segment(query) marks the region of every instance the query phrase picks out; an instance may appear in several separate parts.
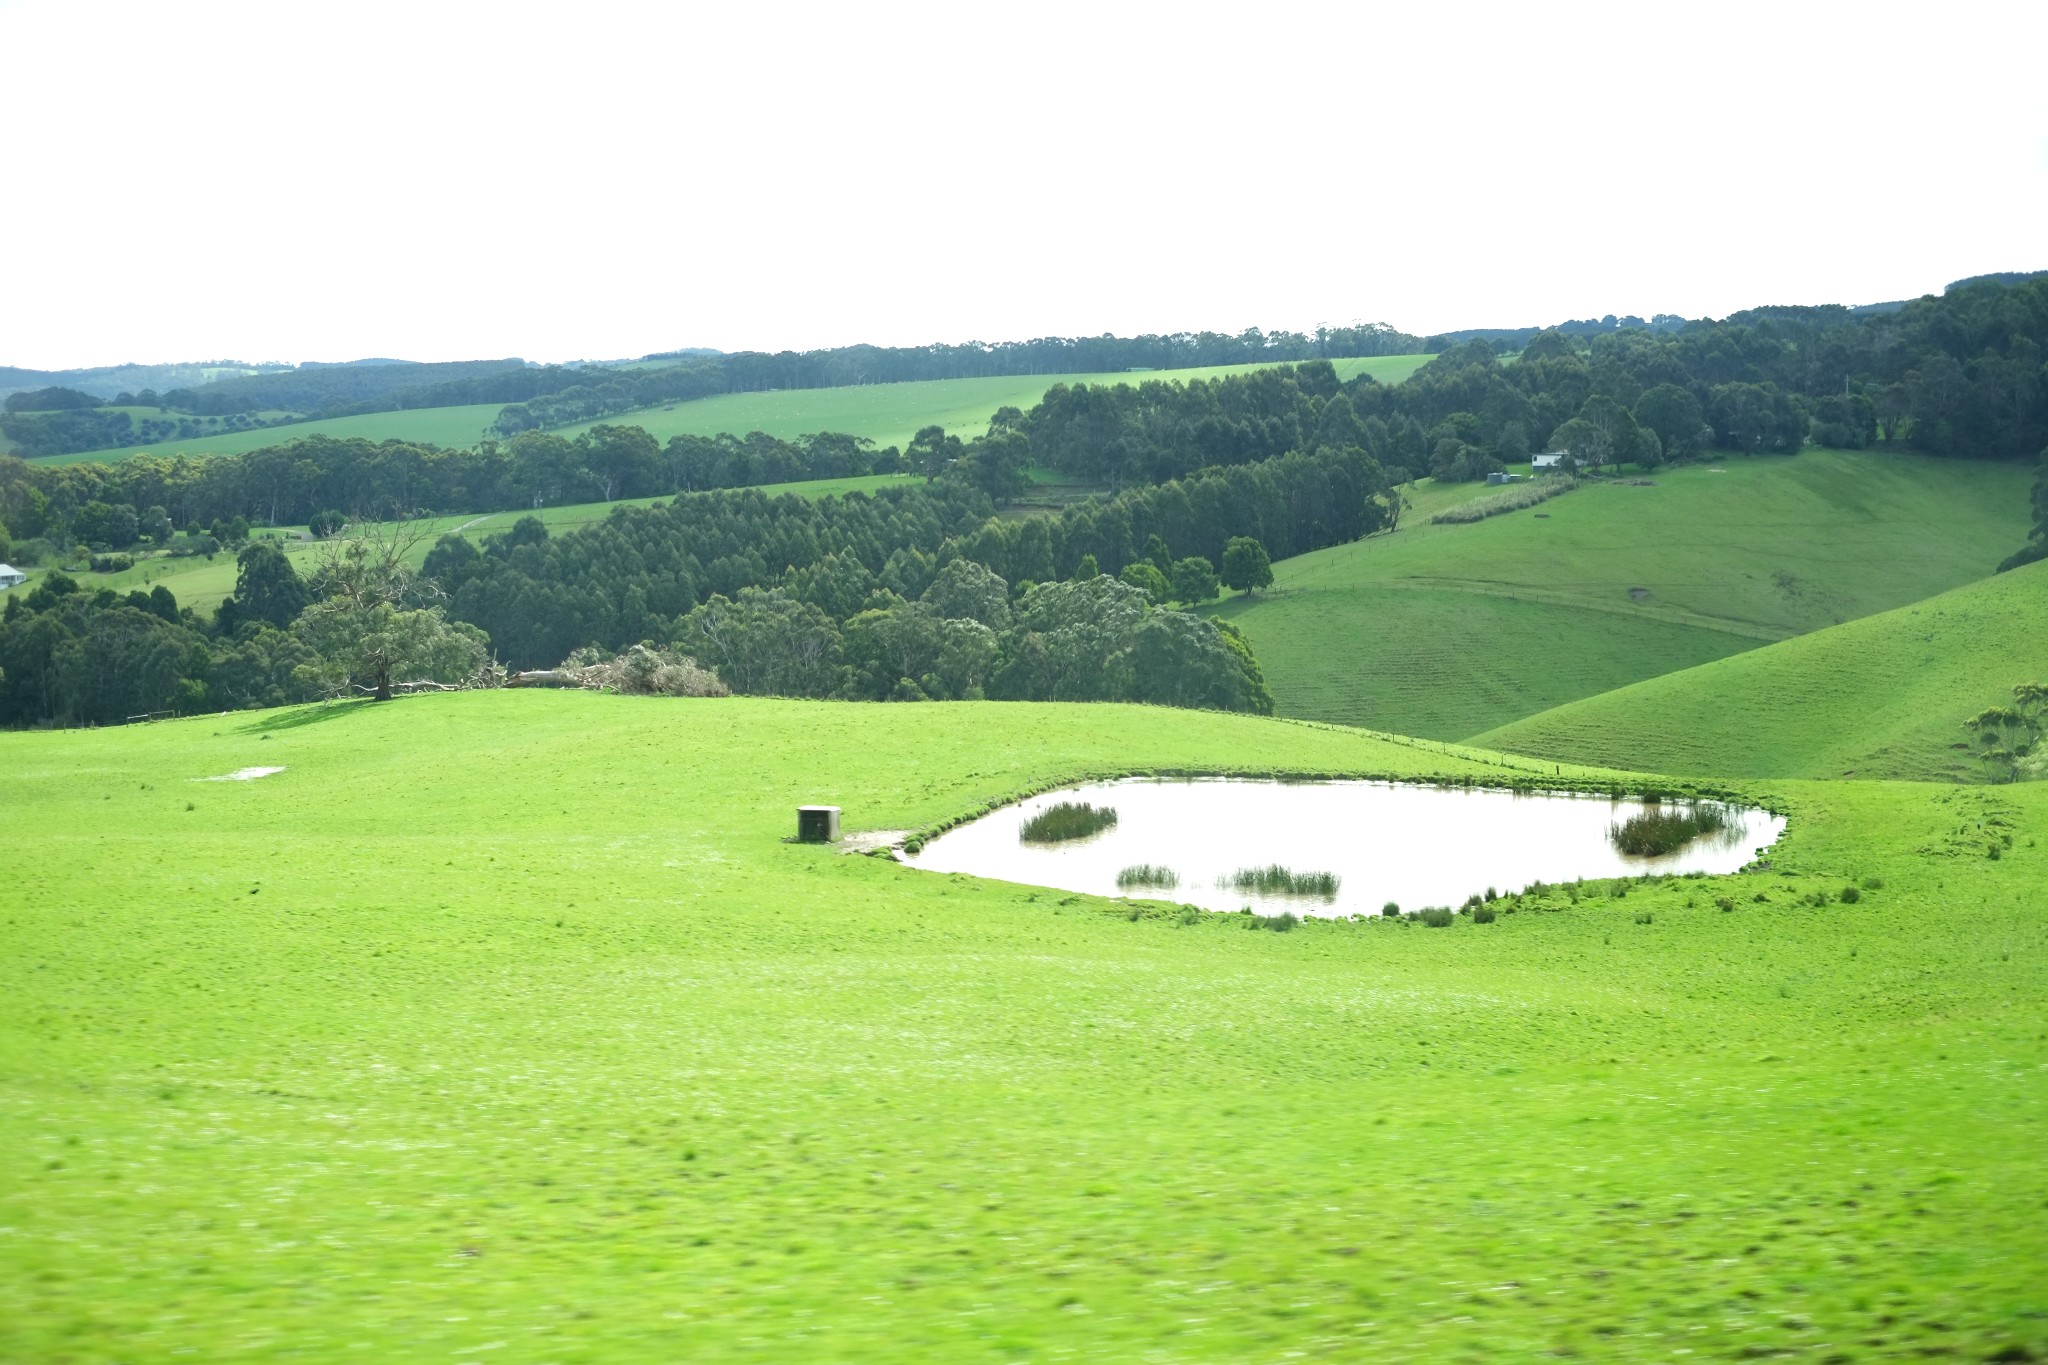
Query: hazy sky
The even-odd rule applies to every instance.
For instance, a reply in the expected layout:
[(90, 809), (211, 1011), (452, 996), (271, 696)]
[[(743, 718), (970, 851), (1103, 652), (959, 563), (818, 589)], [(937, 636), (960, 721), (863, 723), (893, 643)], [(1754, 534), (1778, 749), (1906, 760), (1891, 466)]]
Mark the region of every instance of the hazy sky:
[(1747, 305), (1907, 298), (1973, 272), (2048, 267), (2048, 4), (1338, 5), (758, 5), (235, 3), (0, 2), (8, 202), (0, 214), (0, 364), (63, 368), (125, 361), (627, 356), (689, 344), (741, 349), (1383, 321), (1413, 332), (1615, 313), (1719, 315)]

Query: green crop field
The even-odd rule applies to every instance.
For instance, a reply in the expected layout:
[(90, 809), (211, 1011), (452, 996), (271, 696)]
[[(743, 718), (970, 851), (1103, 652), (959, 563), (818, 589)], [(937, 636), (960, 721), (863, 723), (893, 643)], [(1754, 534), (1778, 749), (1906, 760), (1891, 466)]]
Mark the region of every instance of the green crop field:
[[(132, 568), (113, 573), (82, 573), (75, 576), (89, 589), (109, 588), (122, 592), (161, 584), (174, 594), (179, 604), (209, 614), (233, 591), (238, 571), (235, 555), (225, 550), (210, 559), (160, 556), (141, 559)], [(617, 506), (646, 506), (666, 498), (642, 498), (603, 503), (578, 504), (481, 514), (461, 514), (421, 519), (426, 533), (409, 556), (417, 567), (440, 535), (457, 530), (474, 540), (506, 530), (524, 515), (538, 516), (556, 535), (601, 521)], [(880, 475), (761, 486), (759, 491), (770, 497), (791, 493), (809, 497), (865, 492), (911, 480), (913, 476)], [(284, 536), (280, 546), (302, 574), (311, 569), (320, 544), (303, 538), (305, 527), (274, 528)], [(25, 584), (0, 591), (0, 603), (11, 592), (30, 592), (43, 569), (36, 570)]]
[[(869, 437), (881, 445), (904, 446), (918, 428), (936, 423), (961, 436), (980, 435), (994, 411), (1005, 404), (1028, 409), (1053, 383), (1136, 383), (1152, 379), (1183, 381), (1243, 372), (1271, 366), (1240, 365), (1163, 371), (946, 380), (723, 395), (610, 416), (604, 422), (643, 426), (663, 442), (671, 435), (764, 432), (782, 439), (828, 430)], [(107, 462), (140, 454), (235, 454), (309, 435), (397, 439), (463, 448), (473, 446), (505, 405), (485, 404), (333, 418), (256, 431), (51, 458), (39, 463)], [(1430, 358), (1419, 355), (1341, 359), (1331, 362), (1342, 378), (1368, 372), (1387, 384), (1405, 379)], [(581, 423), (561, 429), (570, 436), (596, 423)]]
[[(947, 875), (783, 841), (800, 801), (840, 803), (852, 828), (923, 828), (1057, 779), (1155, 768), (1505, 776), (1520, 762), (1286, 721), (1120, 706), (868, 705), (497, 692), (230, 715), (107, 730), (0, 734), (6, 952), (0, 955), (0, 1353), (7, 1360), (865, 1361), (1254, 1360), (2038, 1359), (2048, 1351), (2046, 928), (2048, 789), (1853, 782), (1751, 784), (1792, 820), (1767, 869), (1516, 900), (1495, 924), (1308, 923), (1293, 932)], [(251, 765), (283, 768), (255, 782), (204, 781)]]
[(1803, 454), (1659, 471), (1648, 485), (1593, 483), (1528, 510), (1469, 524), (1429, 525), (1421, 514), (1452, 502), (1447, 491), (1425, 485), (1420, 506), (1392, 533), (1281, 562), (1270, 594), (1225, 602), (1218, 610), (1243, 628), (1261, 659), (1281, 713), (1449, 739), (1473, 735), (1577, 699), (1915, 601), (1984, 576), (2026, 536), (2028, 468), (2015, 463), (1978, 463), (1889, 454), (1812, 450)]
[(2048, 677), (2048, 564), (2034, 564), (1912, 605), (1566, 705), (1488, 733), (1475, 741), (1494, 748), (1663, 772), (1734, 775), (1972, 780), (1983, 775), (1973, 757), (1952, 747), (1969, 739), (1961, 722), (1988, 707), (2009, 701), (2013, 685)]

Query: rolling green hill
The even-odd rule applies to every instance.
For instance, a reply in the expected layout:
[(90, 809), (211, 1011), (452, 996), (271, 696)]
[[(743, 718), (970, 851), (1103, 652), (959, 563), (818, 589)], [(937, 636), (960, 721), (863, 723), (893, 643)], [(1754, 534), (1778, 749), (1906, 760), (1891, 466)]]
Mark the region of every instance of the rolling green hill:
[[(782, 439), (829, 430), (872, 438), (879, 445), (904, 446), (918, 428), (936, 423), (962, 436), (980, 435), (993, 411), (1008, 404), (1028, 409), (1053, 383), (1134, 383), (1149, 379), (1190, 380), (1271, 367), (1241, 365), (1162, 371), (961, 379), (721, 395), (606, 417), (608, 423), (643, 426), (662, 441), (675, 434), (744, 434), (757, 429)], [(474, 446), (504, 405), (486, 404), (350, 416), (218, 436), (161, 442), (151, 445), (49, 458), (38, 463), (106, 462), (139, 454), (234, 454), (310, 435), (408, 440), (450, 447)], [(1342, 378), (1368, 372), (1385, 383), (1399, 383), (1429, 359), (1419, 355), (1342, 359), (1331, 362)], [(570, 436), (595, 423), (582, 423), (561, 429)]]
[(1970, 755), (1953, 747), (1967, 738), (1960, 724), (1981, 709), (2008, 701), (2017, 682), (2048, 680), (2048, 563), (2038, 563), (1907, 606), (1572, 703), (1483, 734), (1472, 742), (1519, 753), (1677, 774), (1975, 780), (1983, 775)]
[[(827, 429), (871, 438), (879, 445), (905, 446), (917, 429), (935, 423), (962, 437), (981, 435), (991, 415), (1004, 405), (1028, 409), (1055, 383), (1135, 384), (1150, 380), (1187, 381), (1243, 373), (1271, 366), (1237, 365), (1162, 371), (1001, 377), (926, 381), (820, 389), (798, 389), (724, 395), (606, 418), (607, 422), (641, 425), (662, 441), (675, 434), (711, 435), (759, 430), (783, 440)], [(1429, 356), (1336, 359), (1331, 363), (1342, 379), (1368, 372), (1384, 383), (1398, 383), (1423, 365)], [(593, 422), (561, 429), (568, 435), (584, 429)]]
[(785, 843), (799, 801), (839, 803), (852, 829), (923, 828), (1061, 778), (1152, 768), (1481, 776), (1502, 768), (1372, 735), (1248, 717), (1113, 705), (863, 705), (489, 692), (0, 738), (6, 890), (0, 985), (0, 1360), (874, 1361), (1666, 1360), (1827, 1359), (1841, 1342), (1900, 1359), (2027, 1360), (2048, 1352), (2044, 1139), (2048, 789), (1777, 782), (1768, 793), (1792, 821), (1767, 873), (1579, 888), (1439, 930), (1376, 918), (1257, 933), (1248, 919), (1070, 896)]
[(1447, 739), (1463, 738), (1587, 696), (1915, 601), (1986, 575), (2025, 536), (2028, 469), (2020, 465), (1813, 449), (1803, 454), (1659, 471), (1648, 484), (1593, 483), (1529, 510), (1462, 525), (1429, 525), (1412, 515), (1397, 532), (1283, 561), (1270, 594), (1228, 601), (1218, 609), (1244, 629), (1259, 655), (1281, 713)]
[(338, 417), (232, 433), (159, 442), (149, 445), (42, 458), (38, 464), (106, 463), (139, 455), (195, 455), (236, 454), (314, 435), (375, 440), (399, 439), (450, 447), (473, 447), (502, 408), (503, 404), (484, 404)]

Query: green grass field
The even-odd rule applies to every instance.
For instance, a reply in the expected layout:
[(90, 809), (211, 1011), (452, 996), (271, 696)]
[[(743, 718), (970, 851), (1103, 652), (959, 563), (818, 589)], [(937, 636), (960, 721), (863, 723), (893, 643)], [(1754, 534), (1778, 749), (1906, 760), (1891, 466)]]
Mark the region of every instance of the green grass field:
[[(783, 440), (827, 429), (869, 437), (879, 445), (904, 447), (919, 428), (937, 423), (962, 439), (982, 434), (992, 413), (1005, 405), (1028, 409), (1054, 384), (1138, 384), (1152, 379), (1182, 382), (1250, 372), (1270, 365), (1233, 365), (1164, 371), (1095, 373), (944, 380), (725, 395), (638, 411), (603, 420), (644, 426), (661, 441), (675, 434), (711, 435), (759, 430)], [(1383, 383), (1399, 383), (1428, 361), (1428, 355), (1341, 359), (1330, 362), (1344, 380), (1368, 372)], [(593, 424), (562, 428), (569, 435)]]
[[(643, 426), (663, 442), (671, 435), (764, 432), (782, 439), (828, 430), (869, 437), (881, 445), (904, 446), (918, 428), (937, 423), (962, 436), (980, 435), (994, 411), (1005, 404), (1028, 409), (1054, 383), (1136, 383), (1151, 379), (1209, 378), (1271, 366), (1241, 365), (1164, 371), (947, 380), (723, 395), (610, 416), (604, 422)], [(252, 432), (157, 443), (141, 447), (50, 458), (39, 463), (105, 462), (138, 454), (233, 454), (312, 434), (417, 441), (449, 447), (472, 447), (505, 405), (487, 404), (333, 418)], [(1340, 359), (1331, 363), (1344, 379), (1368, 372), (1383, 382), (1397, 383), (1427, 362), (1427, 355)], [(560, 429), (571, 436), (595, 423), (583, 423)]]
[(304, 436), (323, 435), (337, 438), (398, 439), (458, 448), (474, 446), (504, 405), (483, 404), (348, 416), (247, 431), (166, 441), (145, 445), (38, 459), (39, 464), (105, 463), (140, 455), (198, 455), (235, 454), (284, 443)]
[(2008, 702), (2014, 684), (2048, 678), (2048, 564), (2036, 564), (1959, 588), (1928, 600), (1566, 705), (1480, 736), (1474, 742), (1523, 753), (1678, 774), (1979, 780), (1982, 772), (1970, 754), (1952, 747), (1969, 739), (1961, 722), (1990, 706)]
[(1902, 455), (1813, 450), (1792, 458), (1749, 459), (1657, 472), (1652, 485), (1592, 484), (1526, 511), (1461, 525), (1427, 525), (1426, 515), (1462, 499), (1425, 483), (1397, 532), (1281, 562), (1270, 594), (1225, 602), (1218, 610), (1243, 628), (1255, 647), (1282, 713), (1448, 739), (1469, 736), (1587, 696), (1924, 598), (1985, 575), (2026, 535), (2025, 492), (2032, 471), (2019, 464), (1959, 462)]
[[(234, 553), (223, 551), (211, 559), (156, 557), (141, 560), (130, 569), (110, 574), (86, 573), (75, 576), (87, 589), (110, 588), (122, 592), (161, 584), (175, 595), (180, 605), (210, 614), (234, 588), (238, 570)], [(410, 556), (415, 565), (422, 562), (441, 534), (459, 530), (473, 540), (508, 529), (523, 516), (537, 515), (555, 535), (602, 521), (615, 507), (648, 505), (666, 498), (644, 498), (602, 503), (577, 504), (483, 514), (458, 514), (421, 520), (427, 532)], [(771, 497), (790, 493), (810, 497), (866, 492), (911, 480), (913, 476), (881, 475), (762, 486), (760, 491)], [(310, 570), (321, 547), (315, 542), (299, 539), (306, 527), (287, 527), (281, 546), (302, 574)], [(26, 583), (0, 592), (0, 603), (11, 592), (26, 593), (34, 588), (37, 577), (48, 569), (37, 569)]]
[[(0, 978), (0, 1357), (8, 1360), (877, 1361), (2036, 1359), (2048, 1350), (2044, 853), (2048, 784), (1992, 789), (1862, 782), (1752, 784), (1793, 820), (1768, 872), (1617, 888), (1440, 931), (1372, 920), (1251, 933), (1240, 916), (1180, 917), (783, 843), (799, 801), (841, 803), (851, 828), (921, 828), (1059, 778), (1157, 768), (1500, 775), (1486, 759), (1300, 723), (1120, 706), (869, 705), (482, 693), (0, 738), (8, 879)], [(1867, 878), (1883, 882), (1854, 905), (1801, 900)], [(256, 764), (285, 770), (253, 783), (200, 780)]]

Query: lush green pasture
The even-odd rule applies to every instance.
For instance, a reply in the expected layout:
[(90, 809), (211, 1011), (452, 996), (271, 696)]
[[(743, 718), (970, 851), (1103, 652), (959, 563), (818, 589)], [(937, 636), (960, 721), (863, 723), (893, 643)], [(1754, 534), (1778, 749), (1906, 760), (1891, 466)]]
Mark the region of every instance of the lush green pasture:
[[(162, 584), (175, 595), (180, 605), (210, 613), (233, 590), (238, 570), (234, 553), (223, 551), (210, 559), (157, 557), (140, 560), (133, 568), (110, 574), (89, 573), (77, 576), (89, 588), (109, 587), (122, 592)], [(421, 563), (438, 537), (457, 530), (474, 539), (509, 529), (521, 516), (538, 516), (556, 535), (603, 520), (615, 507), (648, 505), (666, 498), (645, 498), (602, 503), (577, 504), (483, 514), (458, 514), (422, 520), (426, 533), (409, 556), (415, 565)], [(882, 476), (807, 481), (764, 486), (759, 490), (770, 497), (790, 493), (808, 497), (864, 492), (907, 481), (911, 476)], [(301, 538), (304, 527), (287, 527), (281, 547), (302, 573), (311, 570), (319, 543)], [(2, 602), (9, 591), (25, 593), (35, 587), (34, 575), (25, 584), (0, 592)]]
[[(1186, 380), (1246, 372), (1271, 365), (1240, 365), (1163, 371), (965, 379), (722, 395), (606, 417), (605, 422), (643, 426), (664, 442), (670, 435), (764, 432), (782, 439), (828, 430), (869, 437), (881, 445), (904, 446), (918, 428), (937, 423), (962, 436), (979, 435), (996, 409), (1008, 404), (1028, 409), (1053, 383), (1135, 383), (1150, 379)], [(47, 463), (115, 460), (135, 454), (220, 454), (241, 452), (312, 434), (425, 442), (450, 447), (472, 447), (504, 406), (488, 404), (373, 414), (316, 421), (257, 431), (171, 441), (117, 450), (51, 458)], [(1400, 382), (1430, 359), (1426, 355), (1343, 359), (1331, 362), (1342, 377), (1368, 372), (1386, 383)], [(595, 423), (582, 423), (561, 429), (570, 436)]]
[[(1793, 824), (1769, 871), (1600, 892), (1441, 931), (1372, 921), (1258, 933), (1242, 918), (1159, 914), (782, 843), (799, 801), (839, 802), (852, 828), (922, 827), (1057, 778), (1146, 767), (1500, 774), (1447, 751), (1297, 723), (1126, 707), (689, 702), (501, 692), (0, 738), (7, 879), (0, 1000), (0, 1358), (25, 1361), (333, 1359), (464, 1361), (1369, 1360), (2026, 1358), (2048, 1352), (2044, 851), (2048, 788), (1772, 783)], [(1801, 902), (1855, 879), (1882, 880), (1855, 905)], [(197, 781), (255, 764), (285, 769), (254, 783)]]
[[(1006, 405), (1028, 410), (1055, 383), (1136, 384), (1151, 380), (1187, 381), (1244, 373), (1271, 365), (1236, 365), (1161, 371), (1094, 373), (942, 380), (722, 395), (620, 415), (603, 420), (644, 426), (661, 441), (675, 434), (711, 435), (759, 430), (784, 440), (826, 429), (869, 437), (881, 445), (905, 446), (917, 429), (934, 423), (963, 438), (982, 434), (992, 413)], [(1426, 355), (1343, 359), (1331, 362), (1342, 378), (1368, 372), (1387, 384), (1405, 379), (1429, 359)], [(592, 424), (563, 428), (570, 435)]]
[(1463, 525), (1428, 525), (1424, 516), (1453, 500), (1427, 485), (1397, 532), (1278, 563), (1273, 592), (1221, 607), (1251, 638), (1283, 713), (1447, 738), (1468, 736), (1582, 697), (1924, 598), (1987, 574), (2026, 534), (2025, 492), (2032, 470), (2020, 465), (1818, 450), (1790, 458), (1741, 459), (1657, 473), (1650, 485), (1595, 483), (1526, 511)]
[(240, 432), (233, 432), (42, 459), (36, 463), (57, 464), (116, 461), (137, 454), (166, 455), (236, 454), (312, 435), (324, 435), (337, 438), (398, 439), (461, 448), (474, 446), (505, 405), (483, 404), (348, 416)]
[(1816, 777), (1845, 776), (1977, 781), (1983, 774), (1972, 756), (1953, 747), (1968, 740), (1961, 723), (1987, 707), (2009, 701), (2014, 684), (2048, 679), (2048, 564), (2035, 564), (1904, 607), (1566, 705), (1491, 732), (1476, 742), (1520, 752), (1664, 772)]

